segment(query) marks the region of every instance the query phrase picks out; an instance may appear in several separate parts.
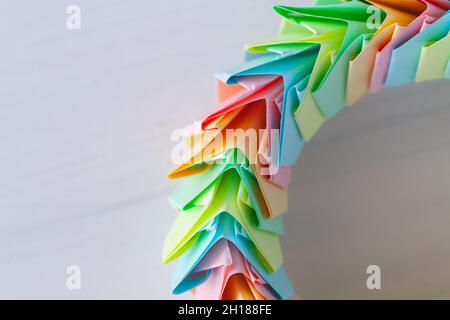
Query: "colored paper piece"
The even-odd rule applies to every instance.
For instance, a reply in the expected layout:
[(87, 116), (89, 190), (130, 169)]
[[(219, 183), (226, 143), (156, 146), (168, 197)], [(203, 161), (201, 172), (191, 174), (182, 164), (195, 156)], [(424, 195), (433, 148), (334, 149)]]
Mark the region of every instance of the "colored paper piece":
[[(283, 227), (280, 218), (273, 218), (287, 211), (287, 194), (286, 190), (277, 186), (272, 184), (260, 175), (262, 170), (258, 165), (251, 165), (243, 153), (238, 149), (230, 149), (224, 154), (224, 158), (208, 159), (211, 161), (218, 161), (210, 169), (192, 177), (187, 177), (174, 192), (169, 199), (172, 205), (177, 209), (181, 211), (188, 209), (194, 205), (198, 198), (202, 199), (204, 205), (209, 205), (213, 199), (215, 188), (220, 182), (221, 177), (228, 171), (236, 171), (241, 180), (242, 186), (237, 194), (239, 202), (244, 203), (255, 211), (258, 219), (258, 228), (278, 233), (283, 233)], [(209, 197), (203, 194), (207, 189), (210, 190)]]
[(415, 81), (418, 66), (423, 47), (429, 42), (438, 40), (446, 36), (450, 29), (450, 14), (446, 14), (439, 20), (429, 25), (425, 25), (422, 31), (416, 36), (412, 38), (402, 45), (393, 51), (388, 75), (385, 84), (386, 87), (392, 87), (407, 84)]
[(450, 59), (450, 34), (441, 39), (437, 41), (433, 41), (425, 45), (422, 49), (416, 75), (415, 81), (418, 82), (441, 79), (444, 78), (445, 74), (446, 67)]
[(352, 105), (369, 92), (370, 86), (370, 80), (372, 72), (378, 52), (391, 40), (395, 31), (399, 27), (395, 25), (391, 25), (384, 29), (376, 36), (365, 36), (363, 43), (363, 49), (359, 54), (352, 58), (349, 63), (349, 67), (347, 83), (347, 101), (348, 105)]
[[(217, 243), (208, 253), (208, 254), (193, 271), (194, 273), (209, 270), (209, 275), (206, 281), (194, 288), (197, 298), (204, 299), (222, 299), (227, 300), (231, 299), (264, 300), (268, 299), (272, 300), (280, 298), (274, 290), (244, 257), (241, 252), (231, 243), (225, 241)], [(242, 280), (235, 284), (232, 279), (237, 276)], [(221, 260), (221, 265), (217, 266), (216, 262)], [(283, 298), (288, 299), (290, 295)]]
[[(192, 289), (206, 282), (209, 278), (213, 269), (220, 268), (225, 268), (237, 262), (242, 271), (246, 271), (247, 276), (258, 289), (261, 295), (268, 299), (286, 299), (292, 296), (294, 292), (285, 272), (282, 268), (273, 273), (267, 271), (259, 259), (258, 252), (253, 244), (245, 238), (241, 239), (240, 233), (235, 233), (235, 221), (228, 216), (219, 217), (217, 231), (209, 237), (203, 237), (198, 243), (198, 245), (190, 249), (180, 260), (174, 272), (172, 281), (174, 294), (179, 294)], [(235, 255), (239, 252), (243, 257), (233, 262), (231, 250), (235, 251)], [(225, 282), (220, 286), (214, 286), (214, 290), (224, 290)], [(216, 297), (220, 294), (216, 292)]]
[[(423, 30), (426, 25), (434, 22), (450, 8), (449, 4), (447, 9), (443, 10), (439, 7), (434, 6), (430, 1), (416, 1), (417, 4), (413, 6), (409, 5), (413, 0), (396, 2), (383, 0), (385, 2), (389, 2), (392, 9), (392, 11), (385, 9), (391, 12), (398, 24), (402, 25), (401, 21), (403, 21), (404, 17), (401, 13), (406, 13), (415, 18), (411, 23), (404, 25), (405, 28), (399, 31), (387, 45), (378, 53), (374, 69), (371, 80), (371, 86), (370, 90), (373, 94), (384, 88), (385, 83), (390, 67), (392, 52), (417, 35)], [(426, 8), (423, 12), (420, 4), (426, 3)], [(414, 16), (420, 12), (420, 14), (416, 17)]]
[[(169, 232), (164, 249), (164, 261), (169, 262), (182, 254), (193, 245), (195, 244), (202, 231), (212, 219), (222, 214), (229, 214), (240, 223), (248, 235), (249, 239), (253, 242), (260, 252), (265, 264), (272, 270), (276, 270), (281, 266), (282, 258), (280, 244), (277, 233), (270, 232), (257, 228), (257, 218), (255, 212), (249, 207), (237, 200), (240, 187), (240, 179), (238, 174), (234, 171), (227, 171), (222, 176), (219, 182), (210, 188), (214, 191), (214, 197), (209, 205), (204, 205), (200, 199), (200, 205), (193, 206), (179, 215)], [(205, 194), (209, 195), (211, 191), (206, 189)]]

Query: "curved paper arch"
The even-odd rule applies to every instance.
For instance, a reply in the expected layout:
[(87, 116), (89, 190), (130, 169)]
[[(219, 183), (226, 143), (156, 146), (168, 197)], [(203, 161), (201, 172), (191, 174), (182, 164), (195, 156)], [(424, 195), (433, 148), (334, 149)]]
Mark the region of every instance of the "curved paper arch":
[[(170, 173), (169, 177), (185, 179), (170, 201), (180, 214), (170, 232), (164, 250), (164, 262), (181, 257), (173, 278), (174, 293), (191, 290), (201, 298), (287, 299), (296, 296), (283, 269), (279, 237), (283, 231), (281, 215), (287, 211), (287, 190), (292, 165), (297, 162), (305, 142), (309, 141), (326, 121), (331, 119), (343, 108), (353, 104), (366, 94), (379, 92), (382, 88), (435, 79), (450, 79), (450, 3), (446, 0), (376, 0), (360, 1), (318, 0), (313, 7), (304, 8), (276, 6), (275, 10), (284, 18), (279, 35), (247, 46), (247, 55), (244, 63), (217, 75), (219, 109), (205, 118), (199, 125), (188, 127), (186, 138), (189, 154), (184, 161)], [(256, 148), (247, 148), (246, 139), (256, 139)], [(251, 138), (246, 134), (252, 130), (256, 133)], [(380, 24), (374, 29), (373, 22), (378, 19)], [(230, 135), (226, 135), (231, 129), (236, 130)]]

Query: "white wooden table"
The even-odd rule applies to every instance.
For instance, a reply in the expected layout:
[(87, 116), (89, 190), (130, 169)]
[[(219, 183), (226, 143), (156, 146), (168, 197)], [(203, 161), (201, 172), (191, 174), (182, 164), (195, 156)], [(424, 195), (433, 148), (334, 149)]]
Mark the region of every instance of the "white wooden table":
[[(279, 19), (271, 10), (272, 1), (252, 0), (128, 1), (111, 0), (45, 1), (17, 1), (0, 4), (0, 182), (0, 298), (170, 298), (170, 267), (161, 265), (162, 245), (166, 233), (175, 216), (165, 199), (176, 184), (165, 179), (170, 167), (170, 135), (173, 130), (201, 117), (214, 109), (214, 82), (211, 74), (241, 61), (243, 43), (275, 34)], [(330, 122), (305, 149), (301, 163), (296, 167), (290, 194), (290, 211), (287, 217), (287, 233), (283, 240), (287, 268), (298, 291), (304, 298), (450, 298), (450, 123), (449, 82), (437, 82), (391, 90), (365, 99)], [(367, 291), (365, 269), (371, 263), (382, 267), (382, 291)], [(72, 292), (66, 288), (66, 266), (79, 265), (82, 271), (82, 290)], [(66, 27), (66, 7), (70, 4), (80, 5), (82, 29), (69, 31)], [(301, 1), (277, 1), (294, 4)]]

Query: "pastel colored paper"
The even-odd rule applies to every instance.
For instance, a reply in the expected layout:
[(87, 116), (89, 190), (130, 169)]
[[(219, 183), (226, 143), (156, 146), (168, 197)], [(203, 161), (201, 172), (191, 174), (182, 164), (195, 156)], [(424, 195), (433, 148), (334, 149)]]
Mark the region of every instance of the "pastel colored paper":
[[(166, 239), (163, 256), (164, 262), (180, 259), (173, 274), (172, 287), (175, 294), (191, 291), (198, 299), (298, 299), (282, 266), (283, 260), (279, 238), (284, 231), (282, 215), (288, 211), (287, 191), (291, 175), (291, 167), (299, 160), (305, 143), (311, 140), (324, 123), (331, 119), (345, 107), (354, 104), (366, 94), (409, 83), (450, 78), (450, 1), (444, 0), (317, 0), (313, 7), (274, 6), (275, 11), (283, 17), (279, 34), (247, 45), (244, 60), (241, 64), (216, 74), (218, 108), (202, 120), (187, 127), (184, 136), (187, 153), (170, 174), (169, 178), (183, 178), (182, 182), (170, 197), (170, 202), (179, 214)], [(245, 133), (254, 130), (255, 148), (247, 148)], [(232, 136), (225, 135), (229, 130), (234, 130)]]
[(445, 75), (445, 71), (450, 59), (450, 52), (448, 49), (450, 46), (450, 33), (448, 35), (437, 41), (433, 41), (423, 46), (418, 64), (416, 77), (415, 81), (419, 82), (442, 79)]
[(447, 35), (450, 29), (450, 14), (446, 14), (439, 20), (429, 25), (424, 26), (422, 32), (408, 41), (403, 45), (392, 52), (392, 63), (390, 64), (388, 76), (385, 83), (387, 87), (397, 86), (413, 82), (414, 83), (423, 47), (429, 42), (435, 41), (439, 40)]
[[(202, 197), (197, 205), (193, 205), (182, 213), (178, 217), (169, 233), (164, 252), (165, 261), (169, 261), (177, 257), (182, 254), (196, 242), (205, 228), (211, 220), (222, 214), (228, 214), (238, 221), (248, 235), (249, 239), (254, 242), (269, 269), (275, 270), (281, 265), (282, 261), (278, 234), (267, 230), (258, 229), (257, 217), (252, 208), (239, 201), (238, 197), (240, 180), (239, 175), (234, 171), (227, 171), (223, 175), (218, 183), (212, 186), (204, 192), (204, 196), (211, 198), (205, 201)], [(233, 198), (232, 202), (228, 198), (229, 196)]]
[[(233, 244), (226, 242), (219, 242), (209, 251), (207, 256), (197, 265), (193, 272), (199, 272), (209, 270), (209, 275), (206, 281), (194, 288), (195, 293), (199, 298), (210, 299), (233, 299), (230, 297), (240, 297), (235, 293), (229, 293), (227, 289), (230, 285), (248, 287), (246, 291), (245, 299), (260, 300), (264, 300), (268, 299), (273, 300), (279, 297), (274, 291), (274, 282), (270, 286), (264, 278), (255, 271), (252, 265), (244, 258), (242, 254)], [(240, 285), (232, 284), (232, 277), (240, 274), (242, 281)], [(221, 261), (221, 265), (213, 264), (211, 266), (211, 261)], [(232, 292), (241, 292), (241, 290), (237, 290), (233, 287)]]
[[(238, 262), (240, 271), (246, 273), (247, 277), (253, 280), (259, 279), (259, 284), (266, 288), (262, 294), (266, 299), (281, 298), (286, 299), (294, 294), (293, 288), (290, 284), (286, 274), (282, 268), (279, 269), (274, 273), (267, 272), (259, 260), (257, 251), (251, 242), (247, 241), (238, 241), (232, 234), (232, 220), (226, 217), (221, 222), (226, 229), (222, 229), (222, 234), (221, 238), (215, 237), (211, 239), (205, 237), (198, 246), (194, 247), (181, 258), (174, 273), (173, 283), (174, 291), (177, 294), (185, 292), (203, 284), (202, 292), (208, 289), (208, 280), (215, 269), (225, 268), (233, 264), (232, 254), (231, 251), (237, 256), (237, 250), (242, 257), (239, 257)], [(220, 296), (226, 284), (223, 283), (219, 286), (215, 286), (209, 290), (215, 290), (215, 297)], [(271, 287), (266, 287), (268, 283)]]

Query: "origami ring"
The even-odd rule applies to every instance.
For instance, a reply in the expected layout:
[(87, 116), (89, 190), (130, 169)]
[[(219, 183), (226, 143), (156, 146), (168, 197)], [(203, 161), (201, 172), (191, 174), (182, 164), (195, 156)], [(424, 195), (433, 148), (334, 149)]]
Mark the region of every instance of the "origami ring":
[(179, 187), (170, 198), (171, 205), (180, 212), (168, 235), (164, 249), (164, 263), (179, 258), (179, 262), (173, 275), (173, 293), (178, 294), (191, 290), (198, 299), (291, 299), (295, 293), (283, 268), (279, 235), (283, 233), (282, 214), (287, 211), (287, 189), (292, 166), (297, 162), (305, 142), (310, 140), (326, 120), (333, 118), (341, 109), (356, 102), (367, 93), (375, 93), (386, 87), (437, 79), (450, 79), (450, 2), (446, 0), (371, 0), (363, 1), (317, 0), (313, 7), (296, 7), (276, 6), (275, 10), (284, 18), (279, 35), (247, 46), (245, 62), (217, 75), (218, 96), (220, 104), (218, 110), (184, 131), (184, 153), (176, 168), (169, 174), (170, 178), (184, 178)]

